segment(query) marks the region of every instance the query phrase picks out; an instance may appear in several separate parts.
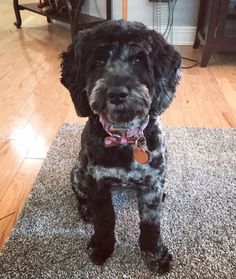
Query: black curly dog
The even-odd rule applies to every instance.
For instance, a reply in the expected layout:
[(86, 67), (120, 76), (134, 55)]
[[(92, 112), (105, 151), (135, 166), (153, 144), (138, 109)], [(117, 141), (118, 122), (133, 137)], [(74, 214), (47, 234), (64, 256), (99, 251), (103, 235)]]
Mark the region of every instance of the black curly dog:
[(89, 117), (81, 138), (81, 149), (76, 165), (72, 171), (71, 178), (72, 185), (79, 202), (79, 210), (82, 217), (85, 221), (91, 221), (94, 226), (94, 234), (89, 244), (90, 257), (95, 264), (102, 265), (112, 253), (114, 249), (115, 238), (114, 234), (115, 218), (111, 195), (113, 186), (134, 188), (137, 193), (140, 221), (140, 233), (139, 242), (142, 253), (146, 262), (151, 269), (160, 272), (167, 272), (170, 268), (171, 256), (162, 241), (160, 231), (160, 215), (166, 171), (166, 156), (165, 143), (159, 117), (171, 103), (179, 78), (179, 71), (181, 58), (171, 45), (167, 44), (161, 35), (152, 30), (147, 29), (143, 24), (127, 22), (122, 20), (103, 23), (91, 29), (79, 32), (75, 40), (61, 56), (62, 77), (61, 82), (69, 90), (78, 116)]

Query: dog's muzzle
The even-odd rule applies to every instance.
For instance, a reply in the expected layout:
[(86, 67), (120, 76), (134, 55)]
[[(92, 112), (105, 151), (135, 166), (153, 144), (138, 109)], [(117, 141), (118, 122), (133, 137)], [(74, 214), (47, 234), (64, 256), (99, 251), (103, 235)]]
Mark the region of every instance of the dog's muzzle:
[(107, 80), (103, 79), (99, 79), (95, 84), (93, 88), (89, 98), (89, 102), (90, 106), (95, 114), (101, 115), (109, 121), (115, 123), (125, 122), (129, 122), (138, 117), (144, 117), (148, 115), (151, 103), (151, 99), (148, 88), (143, 84), (136, 81), (129, 80), (121, 86), (120, 84), (116, 85), (115, 82), (111, 85)]

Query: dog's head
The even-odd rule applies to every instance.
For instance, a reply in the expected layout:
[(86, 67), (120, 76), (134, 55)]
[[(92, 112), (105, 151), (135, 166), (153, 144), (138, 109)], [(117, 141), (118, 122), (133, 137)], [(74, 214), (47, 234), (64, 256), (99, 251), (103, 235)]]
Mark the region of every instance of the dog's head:
[(103, 23), (91, 29), (79, 32), (75, 40), (62, 55), (62, 74), (61, 81), (65, 87), (69, 90), (77, 112), (81, 116), (90, 116), (94, 114), (102, 115), (104, 118), (113, 123), (129, 122), (138, 117), (142, 117), (147, 115), (154, 116), (160, 115), (169, 105), (172, 101), (177, 83), (179, 79), (178, 71), (180, 67), (181, 59), (180, 55), (176, 52), (172, 46), (166, 43), (162, 36), (153, 30), (149, 30), (142, 24), (122, 21), (112, 21)]

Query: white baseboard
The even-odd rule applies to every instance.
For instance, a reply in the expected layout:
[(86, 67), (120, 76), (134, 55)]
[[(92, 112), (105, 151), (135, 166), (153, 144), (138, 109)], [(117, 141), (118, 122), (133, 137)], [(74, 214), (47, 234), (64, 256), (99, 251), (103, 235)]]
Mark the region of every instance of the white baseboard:
[[(195, 37), (196, 29), (196, 27), (194, 26), (174, 26), (173, 29), (173, 44), (176, 45), (193, 45)], [(156, 30), (161, 30), (161, 34), (162, 33), (165, 31), (165, 27), (161, 27), (163, 28), (156, 28)], [(153, 29), (152, 25), (148, 27), (151, 29)], [(172, 43), (171, 41), (170, 43)]]

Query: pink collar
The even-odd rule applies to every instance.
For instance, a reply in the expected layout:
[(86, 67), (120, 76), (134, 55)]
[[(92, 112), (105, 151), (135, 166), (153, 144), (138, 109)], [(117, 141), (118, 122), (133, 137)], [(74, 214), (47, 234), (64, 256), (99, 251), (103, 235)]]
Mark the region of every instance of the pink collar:
[(102, 125), (104, 129), (109, 135), (109, 136), (104, 139), (104, 141), (105, 147), (109, 147), (119, 145), (133, 144), (141, 137), (143, 137), (143, 132), (144, 130), (147, 126), (149, 122), (149, 115), (142, 119), (140, 126), (136, 127), (126, 128), (115, 127), (115, 125), (106, 121), (102, 116), (99, 116), (99, 120)]

